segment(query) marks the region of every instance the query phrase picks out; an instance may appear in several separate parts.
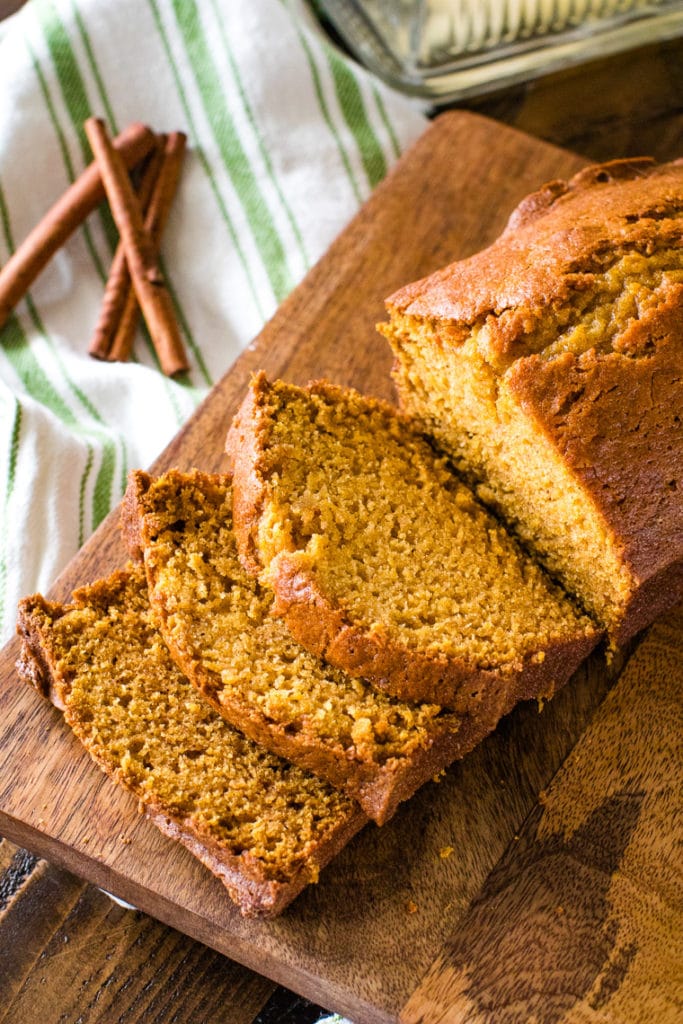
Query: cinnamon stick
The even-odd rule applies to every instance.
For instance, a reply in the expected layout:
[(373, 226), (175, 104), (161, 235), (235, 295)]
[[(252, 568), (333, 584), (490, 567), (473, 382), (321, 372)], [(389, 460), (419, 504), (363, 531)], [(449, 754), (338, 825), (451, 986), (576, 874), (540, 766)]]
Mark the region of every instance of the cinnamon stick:
[[(115, 251), (104, 293), (99, 318), (95, 327), (89, 350), (90, 355), (99, 359), (108, 359), (127, 301), (131, 295), (136, 308), (137, 304), (132, 286), (123, 244), (120, 240)], [(144, 169), (137, 194), (141, 207), (144, 211), (148, 209), (154, 188), (162, 163), (166, 138), (162, 135), (156, 138), (155, 146)]]
[[(156, 256), (159, 252), (162, 235), (178, 184), (185, 150), (186, 138), (185, 134), (180, 132), (171, 132), (165, 139), (161, 164), (145, 217), (144, 224), (149, 236)], [(130, 288), (111, 347), (108, 357), (112, 361), (117, 360), (124, 361), (129, 358), (135, 338), (139, 316), (139, 308), (135, 291)]]
[[(52, 256), (104, 198), (104, 188), (98, 164), (93, 161), (46, 214), (11, 256), (0, 272), (0, 328), (5, 323), (11, 311), (23, 297)], [(115, 139), (113, 145), (126, 169), (135, 166), (150, 150), (154, 144), (154, 134), (147, 126), (137, 123), (129, 126)]]
[(114, 220), (120, 233), (133, 286), (158, 355), (163, 372), (170, 376), (188, 369), (188, 365), (169, 293), (166, 288), (149, 235), (145, 228), (142, 213), (125, 166), (113, 146), (103, 121), (91, 117), (85, 123), (84, 127), (95, 157), (100, 167), (105, 190)]

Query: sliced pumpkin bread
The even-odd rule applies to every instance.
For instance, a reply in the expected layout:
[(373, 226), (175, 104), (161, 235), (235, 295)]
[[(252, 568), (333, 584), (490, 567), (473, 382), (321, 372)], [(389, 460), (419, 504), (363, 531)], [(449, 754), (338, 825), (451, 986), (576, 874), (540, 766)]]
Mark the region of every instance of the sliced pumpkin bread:
[(324, 663), (294, 640), (284, 622), (272, 615), (273, 593), (244, 570), (239, 561), (232, 524), (232, 490), (229, 478), (196, 472), (184, 473), (172, 470), (155, 479), (140, 471), (131, 474), (122, 509), (122, 529), (132, 556), (144, 559), (154, 619), (178, 667), (222, 716), (258, 743), (324, 777), (356, 798), (370, 818), (382, 824), (393, 814), (399, 802), (490, 733), (508, 707), (496, 699), (482, 700), (475, 715), (460, 715), (432, 703), (407, 703), (377, 690), (364, 681)]
[(421, 435), (390, 406), (323, 382), (304, 389), (280, 382), (270, 383), (262, 373), (255, 380), (229, 432), (227, 447), (234, 475), (234, 525), (242, 564), (276, 593), (275, 612), (283, 617), (293, 636), (316, 655), (404, 700), (436, 702), (475, 717), (479, 708), (496, 702), (501, 714), (520, 698), (551, 694), (567, 680), (600, 637), (597, 628), (504, 530)]
[(19, 675), (57, 706), (91, 757), (112, 779), (137, 797), (145, 813), (163, 832), (182, 843), (220, 878), (244, 915), (272, 916), (283, 909), (367, 820), (357, 804), (325, 782), (262, 749), (234, 729), (205, 702), (175, 666), (151, 617), (144, 571), (140, 566), (76, 591), (71, 604), (62, 606), (35, 595), (20, 602), (18, 630), (23, 640)]

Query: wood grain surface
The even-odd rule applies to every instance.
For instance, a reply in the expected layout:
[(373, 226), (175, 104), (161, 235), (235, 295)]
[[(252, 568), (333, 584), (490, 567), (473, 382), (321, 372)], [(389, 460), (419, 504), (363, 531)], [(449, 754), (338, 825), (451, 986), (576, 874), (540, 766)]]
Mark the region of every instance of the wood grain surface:
[[(0, 922), (8, 940), (0, 946), (0, 974), (3, 999), (0, 1005), (1, 1024), (48, 1024), (56, 1019), (54, 993), (60, 991), (60, 1020), (89, 1020), (96, 1006), (98, 1018), (114, 1019), (123, 1024), (136, 1024), (144, 1017), (164, 1021), (172, 1019), (179, 1024), (242, 1024), (253, 1019), (271, 995), (274, 984), (215, 953), (209, 954), (181, 933), (169, 929), (141, 913), (131, 913), (112, 902), (108, 896), (63, 871), (29, 855), (6, 841), (0, 841), (0, 876), (16, 885), (16, 897), (4, 907), (0, 885)], [(20, 881), (31, 874), (31, 885), (23, 887)], [(181, 1009), (176, 997), (183, 990)]]
[[(405, 1005), (405, 1020), (529, 1021), (521, 1006), (516, 1017), (490, 1017), (488, 1000), (509, 991), (516, 976), (507, 969), (508, 952), (495, 962), (499, 986), (479, 978), (480, 999), (454, 1017), (445, 1009), (467, 986), (463, 980), (485, 937), (489, 947), (505, 937), (504, 929), (486, 933), (476, 901), (493, 899), (499, 871), (521, 872), (522, 881), (512, 899), (521, 902), (558, 847), (557, 865), (574, 866), (576, 843), (592, 850), (580, 823), (562, 840), (556, 826), (542, 832), (537, 794), (563, 787), (550, 781), (585, 730), (619, 670), (596, 655), (540, 714), (535, 704), (518, 708), (478, 750), (420, 793), (385, 828), (368, 827), (281, 919), (265, 924), (241, 919), (218, 884), (193, 858), (136, 815), (134, 802), (94, 769), (55, 711), (15, 681), (16, 642), (0, 655), (0, 831), (61, 866), (113, 892), (160, 920), (328, 1007), (345, 1012), (360, 1024), (396, 1021)], [(491, 122), (460, 112), (439, 117), (215, 390), (154, 467), (223, 469), (222, 441), (253, 370), (301, 383), (321, 375), (390, 398), (389, 351), (372, 326), (383, 314), (382, 299), (400, 284), (483, 246), (500, 231), (512, 207), (524, 194), (547, 179), (576, 171), (581, 159)], [(597, 980), (628, 945), (609, 915), (620, 913), (606, 891), (605, 872), (619, 871), (647, 819), (651, 844), (673, 842), (673, 831), (657, 822), (663, 808), (646, 818), (630, 809), (627, 825), (618, 829), (619, 849), (585, 871), (586, 901), (602, 907), (595, 918), (606, 931), (591, 954), (565, 929), (555, 943), (561, 961), (587, 955)], [(98, 577), (125, 560), (114, 513), (55, 584), (54, 594), (65, 598), (75, 585)], [(653, 951), (662, 940), (659, 913), (665, 910), (654, 897), (643, 919)], [(630, 969), (629, 986), (647, 1000), (647, 969)], [(634, 765), (651, 756), (636, 732), (629, 737)], [(538, 1010), (538, 1024), (580, 1021), (584, 1017), (546, 1016)], [(600, 998), (609, 1010), (613, 982), (606, 981)], [(441, 1001), (432, 1018), (433, 984)], [(581, 998), (593, 998), (583, 974)], [(565, 905), (572, 893), (559, 887)]]
[(585, 732), (486, 881), (401, 1015), (402, 1024), (486, 1024), (494, 1007), (496, 1024), (603, 1024), (641, 1020), (661, 1023), (683, 1021), (683, 826), (681, 821), (683, 745), (683, 609), (678, 609), (653, 626)]

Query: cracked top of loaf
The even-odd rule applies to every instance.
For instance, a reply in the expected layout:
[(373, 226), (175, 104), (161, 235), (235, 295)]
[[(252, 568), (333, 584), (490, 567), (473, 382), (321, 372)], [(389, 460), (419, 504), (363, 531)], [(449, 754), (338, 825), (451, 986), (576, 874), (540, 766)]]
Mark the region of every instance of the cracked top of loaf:
[[(669, 285), (683, 282), (683, 160), (661, 165), (647, 158), (617, 161), (588, 167), (568, 181), (552, 181), (523, 200), (510, 217), (504, 232), (490, 247), (400, 289), (386, 301), (391, 314), (456, 323), (468, 334), (479, 327), (486, 327), (482, 343), (489, 361), (504, 373), (513, 358), (545, 351), (568, 325), (582, 319), (582, 352), (596, 343), (585, 331), (587, 314), (592, 316), (596, 290), (606, 303), (622, 298), (622, 323), (629, 322), (627, 303), (635, 309), (664, 283)], [(603, 318), (595, 321), (603, 336), (612, 336)], [(448, 340), (460, 341), (457, 332)]]

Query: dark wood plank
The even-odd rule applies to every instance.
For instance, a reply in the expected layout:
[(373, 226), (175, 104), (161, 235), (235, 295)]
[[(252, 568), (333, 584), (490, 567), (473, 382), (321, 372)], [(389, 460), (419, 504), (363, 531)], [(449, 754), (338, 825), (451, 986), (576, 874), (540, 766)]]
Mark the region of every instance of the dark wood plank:
[(5, 841), (0, 841), (0, 1024), (33, 1024), (37, 1021), (86, 1021), (90, 1024), (136, 1024), (141, 1020), (172, 1020), (180, 1024), (250, 1024), (271, 998), (274, 984), (142, 914), (118, 907), (102, 892)]
[(621, 157), (651, 155), (662, 162), (683, 155), (683, 39), (679, 38), (561, 70), (536, 80), (507, 89), (498, 95), (481, 97), (470, 101), (470, 108), (511, 125), (536, 137), (570, 149), (595, 162)]
[(252, 1024), (314, 1024), (322, 1017), (327, 1016), (327, 1011), (283, 988), (277, 987), (268, 1002), (262, 1007)]
[[(267, 923), (245, 921), (234, 911), (218, 882), (135, 813), (134, 802), (97, 774), (56, 713), (16, 684), (13, 668), (17, 644), (10, 644), (0, 656), (0, 831), (135, 904), (147, 912), (320, 1003), (368, 1024), (393, 1021), (535, 804), (538, 792), (547, 784), (580, 735), (611, 683), (600, 656), (594, 657), (540, 717), (536, 705), (519, 708), (483, 746), (404, 807), (388, 827), (365, 829), (281, 919)], [(438, 119), (213, 392), (156, 465), (221, 469), (223, 439), (251, 372), (258, 369), (299, 382), (321, 375), (391, 398), (388, 348), (372, 327), (383, 314), (382, 298), (398, 285), (483, 246), (499, 232), (516, 200), (548, 178), (570, 174), (582, 164), (578, 158), (471, 115), (454, 113)], [(76, 584), (103, 574), (125, 559), (113, 514), (59, 579), (54, 592), (65, 597)]]
[(7, 1009), (12, 1003), (27, 976), (31, 973), (58, 925), (69, 912), (87, 885), (68, 873), (52, 867), (25, 851), (4, 840), (0, 840), (0, 1021), (7, 1019)]

